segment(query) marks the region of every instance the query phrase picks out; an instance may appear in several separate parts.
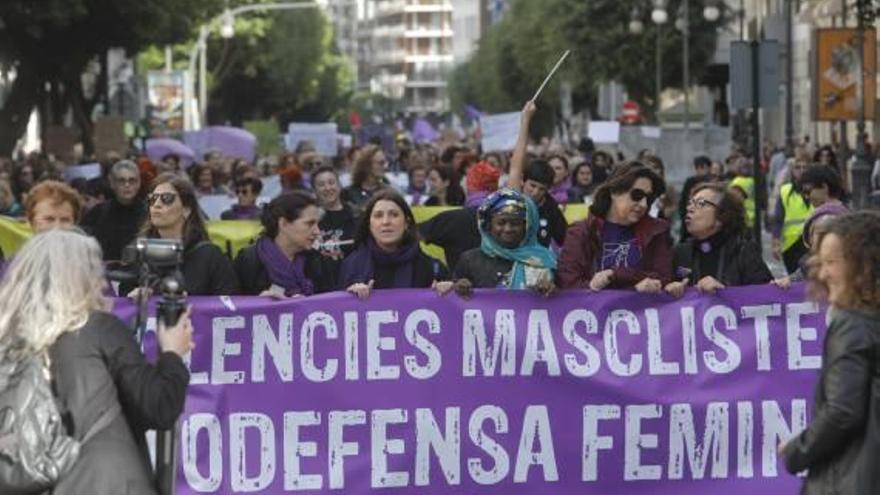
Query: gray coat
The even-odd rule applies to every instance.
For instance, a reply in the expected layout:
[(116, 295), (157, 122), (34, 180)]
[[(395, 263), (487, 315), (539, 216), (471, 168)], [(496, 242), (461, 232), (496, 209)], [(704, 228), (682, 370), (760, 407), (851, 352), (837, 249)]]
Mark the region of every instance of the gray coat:
[(116, 404), (120, 404), (122, 413), (85, 443), (74, 468), (53, 490), (53, 494), (89, 494), (93, 495), (148, 494), (155, 493), (144, 441), (145, 429), (170, 429), (182, 411), (190, 374), (180, 357), (172, 353), (163, 353), (155, 365), (147, 363), (135, 342), (131, 330), (113, 315), (96, 311), (81, 330), (63, 335), (50, 347), (52, 376), (58, 396), (59, 406), (71, 436), (81, 440), (106, 411), (113, 410)]
[(813, 419), (806, 430), (786, 444), (783, 453), (787, 470), (794, 473), (810, 469), (801, 492), (806, 495), (863, 495), (880, 493), (880, 314), (855, 311), (836, 310), (825, 339), (821, 374), (815, 395)]

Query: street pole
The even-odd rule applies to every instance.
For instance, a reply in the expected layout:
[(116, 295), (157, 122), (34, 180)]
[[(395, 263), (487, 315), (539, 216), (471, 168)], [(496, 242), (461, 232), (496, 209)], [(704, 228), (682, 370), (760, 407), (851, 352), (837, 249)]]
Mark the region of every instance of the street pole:
[(754, 231), (755, 241), (760, 244), (762, 239), (761, 218), (763, 195), (763, 175), (761, 169), (761, 152), (759, 112), (760, 104), (760, 42), (756, 40), (750, 40), (752, 71), (752, 113), (751, 118), (753, 146), (753, 173), (755, 214), (754, 215)]
[[(207, 87), (207, 65), (206, 61), (207, 55), (207, 40), (211, 30), (222, 18), (233, 18), (238, 15), (250, 12), (260, 12), (282, 10), (321, 9), (320, 5), (312, 0), (307, 2), (299, 2), (251, 4), (241, 6), (225, 11), (200, 27), (199, 37), (190, 52), (189, 61), (189, 71), (192, 76), (196, 71), (196, 64), (198, 60), (199, 78), (198, 104), (199, 110), (199, 115), (195, 117), (202, 127), (206, 125), (207, 100), (208, 96)], [(195, 84), (195, 76), (190, 78)], [(195, 94), (195, 89), (190, 93)]]
[(658, 24), (657, 27), (656, 60), (656, 113), (658, 120), (658, 126), (659, 124), (659, 115), (661, 107), (662, 79), (662, 73), (661, 69), (662, 65), (662, 51), (661, 47), (662, 43), (662, 26)]
[(786, 90), (785, 113), (785, 146), (786, 152), (789, 156), (793, 156), (794, 150), (794, 133), (793, 104), (794, 52), (793, 19), (793, 0), (786, 0), (785, 8), (786, 8), (785, 16), (786, 34)]
[(875, 14), (870, 0), (858, 0), (856, 5), (858, 18), (856, 40), (858, 48), (858, 59), (857, 106), (859, 110), (857, 127), (856, 146), (856, 153), (851, 172), (851, 185), (853, 196), (853, 206), (858, 209), (867, 208), (870, 202), (870, 184), (871, 166), (867, 161), (865, 141), (866, 101), (868, 97), (876, 99), (876, 95), (866, 95), (865, 89), (865, 30), (874, 24)]
[(689, 59), (689, 30), (690, 26), (689, 17), (689, 0), (685, 0), (683, 6), (683, 13), (684, 19), (683, 28), (683, 78), (684, 100), (684, 137), (685, 153), (689, 152), (689, 130), (690, 112), (689, 89), (689, 78), (690, 74)]

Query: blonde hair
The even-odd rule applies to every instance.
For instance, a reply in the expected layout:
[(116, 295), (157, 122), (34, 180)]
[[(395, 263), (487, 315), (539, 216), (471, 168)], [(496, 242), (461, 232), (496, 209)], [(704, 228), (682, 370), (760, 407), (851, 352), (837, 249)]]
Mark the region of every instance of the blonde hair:
[(28, 352), (39, 353), (51, 346), (61, 334), (78, 330), (87, 322), (90, 313), (97, 310), (109, 310), (109, 301), (104, 295), (105, 282), (101, 250), (96, 240), (75, 229), (53, 229), (32, 237), (15, 256), (0, 283), (0, 341), (20, 341)]

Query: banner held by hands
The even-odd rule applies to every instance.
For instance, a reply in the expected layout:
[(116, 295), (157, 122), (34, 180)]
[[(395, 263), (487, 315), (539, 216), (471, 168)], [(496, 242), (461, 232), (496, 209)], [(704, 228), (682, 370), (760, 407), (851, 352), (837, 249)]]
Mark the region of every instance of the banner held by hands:
[(531, 101), (535, 102), (538, 98), (545, 87), (570, 53), (570, 50), (566, 50), (552, 69), (538, 89)]

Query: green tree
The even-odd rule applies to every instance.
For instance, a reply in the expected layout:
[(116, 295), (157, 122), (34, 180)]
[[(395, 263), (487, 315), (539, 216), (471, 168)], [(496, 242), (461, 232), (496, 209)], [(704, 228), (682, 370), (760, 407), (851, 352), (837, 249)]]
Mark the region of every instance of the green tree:
[(270, 15), (258, 15), (259, 20), (240, 36), (237, 22), (236, 36), (229, 40), (213, 40), (209, 45), (209, 61), (217, 60), (211, 70), (209, 122), (230, 122), (237, 125), (246, 120), (275, 117), (282, 125), (292, 120), (309, 121), (326, 121), (332, 119), (347, 106), (350, 96), (352, 77), (347, 60), (337, 50), (332, 26), (321, 10), (279, 11)]
[[(13, 69), (16, 75), (0, 112), (0, 155), (9, 155), (16, 141), (23, 133), (30, 113), (35, 107), (52, 109), (47, 115), (53, 123), (58, 123), (69, 108), (88, 148), (92, 145), (91, 112), (100, 97), (100, 90), (88, 96), (83, 89), (81, 76), (87, 64), (104, 55), (109, 48), (122, 47), (132, 54), (152, 44), (174, 43), (189, 38), (194, 29), (203, 19), (219, 12), (223, 5), (220, 0), (49, 0), (38, 2), (31, 0), (4, 0), (0, 5), (0, 65), (6, 69)], [(106, 83), (106, 70), (102, 70), (98, 82), (99, 88)]]
[[(450, 88), (453, 104), (472, 103), (489, 112), (517, 110), (530, 97), (562, 52), (568, 49), (572, 52), (561, 72), (546, 90), (542, 100), (548, 102), (558, 101), (558, 81), (569, 80), (574, 86), (573, 100), (576, 108), (587, 108), (595, 112), (599, 84), (616, 79), (625, 86), (630, 97), (647, 109), (655, 106), (655, 54), (658, 38), (650, 20), (650, 3), (644, 0), (543, 0), (539, 2), (528, 0), (514, 0), (509, 11), (502, 20), (485, 34), (471, 60), (455, 70), (450, 79)], [(691, 82), (699, 80), (714, 51), (718, 23), (708, 23), (702, 19), (702, 2), (691, 0), (689, 12)], [(671, 26), (683, 0), (669, 0), (667, 7), (671, 20), (663, 29), (665, 34), (659, 41), (663, 58), (662, 75), (665, 87), (682, 87), (682, 33)], [(641, 35), (631, 34), (627, 29), (634, 8), (640, 12), (647, 30)], [(553, 120), (545, 112), (543, 118)]]

